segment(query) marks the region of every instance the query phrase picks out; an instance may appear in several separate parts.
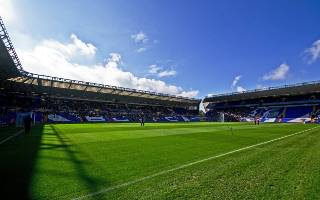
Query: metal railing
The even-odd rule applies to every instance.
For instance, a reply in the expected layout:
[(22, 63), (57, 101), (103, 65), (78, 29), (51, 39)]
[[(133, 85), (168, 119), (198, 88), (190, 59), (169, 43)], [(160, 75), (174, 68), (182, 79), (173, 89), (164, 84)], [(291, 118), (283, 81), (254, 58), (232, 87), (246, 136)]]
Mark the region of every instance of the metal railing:
[(190, 98), (179, 96), (160, 93), (149, 91), (140, 90), (122, 87), (113, 86), (102, 84), (95, 83), (91, 82), (80, 81), (76, 80), (68, 79), (58, 77), (54, 77), (50, 76), (37, 74), (29, 72), (23, 71), (23, 75), (31, 78), (42, 79), (52, 81), (57, 81), (70, 84), (79, 84), (79, 85), (103, 88), (115, 90), (119, 90), (119, 91), (135, 93), (145, 94), (163, 97), (175, 98), (177, 99), (184, 100), (199, 101), (199, 100), (194, 98)]
[(13, 46), (10, 38), (7, 32), (2, 19), (0, 16), (0, 25), (1, 29), (0, 30), (0, 37), (4, 44), (7, 50), (7, 51), (12, 59), (12, 60), (19, 71), (22, 72), (24, 71), (22, 67), (21, 63)]
[(0, 15), (0, 36), (2, 40), (5, 45), (7, 50), (11, 57), (15, 65), (19, 71), (23, 76), (26, 76), (32, 78), (36, 78), (49, 80), (54, 81), (59, 81), (69, 83), (77, 84), (96, 87), (105, 88), (122, 91), (129, 91), (127, 92), (146, 94), (164, 97), (169, 97), (184, 100), (198, 101), (198, 99), (185, 97), (154, 92), (134, 89), (122, 87), (112, 86), (108, 85), (82, 81), (68, 79), (37, 74), (25, 71), (24, 71), (20, 61), (15, 50), (13, 46), (10, 38), (8, 34), (2, 19)]
[(303, 86), (310, 85), (320, 84), (320, 81), (318, 80), (316, 81), (304, 82), (300, 83), (288, 84), (281, 86), (271, 87), (267, 87), (259, 89), (248, 90), (240, 92), (234, 92), (218, 94), (214, 95), (207, 96), (204, 98), (212, 98), (224, 96), (230, 96), (240, 94), (252, 93), (262, 91), (266, 91), (279, 89), (283, 89), (287, 88)]

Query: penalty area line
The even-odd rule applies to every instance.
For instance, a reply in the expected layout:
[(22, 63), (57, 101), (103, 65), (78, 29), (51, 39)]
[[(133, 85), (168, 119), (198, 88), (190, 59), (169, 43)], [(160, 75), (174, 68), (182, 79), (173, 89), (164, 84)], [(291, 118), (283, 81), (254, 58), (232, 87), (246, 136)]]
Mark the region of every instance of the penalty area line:
[(218, 158), (222, 157), (239, 152), (270, 143), (277, 141), (303, 133), (310, 131), (314, 129), (318, 128), (318, 126), (311, 128), (297, 132), (284, 136), (270, 140), (256, 144), (248, 146), (234, 150), (224, 153), (213, 156), (207, 158), (184, 164), (174, 168), (166, 170), (147, 176), (137, 179), (121, 184), (110, 187), (85, 195), (75, 198), (71, 199), (74, 200), (79, 200), (87, 198), (106, 193), (110, 191), (124, 187), (131, 185), (162, 175), (192, 166), (201, 163)]

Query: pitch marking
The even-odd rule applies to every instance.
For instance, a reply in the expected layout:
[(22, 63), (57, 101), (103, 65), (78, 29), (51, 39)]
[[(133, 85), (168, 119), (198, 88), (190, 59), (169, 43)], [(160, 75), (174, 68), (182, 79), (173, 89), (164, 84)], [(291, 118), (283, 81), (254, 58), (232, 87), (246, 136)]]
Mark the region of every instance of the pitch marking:
[(318, 128), (318, 126), (312, 128), (301, 131), (288, 135), (277, 138), (267, 141), (252, 145), (238, 149), (228, 152), (220, 154), (193, 162), (179, 166), (178, 167), (166, 170), (147, 176), (118, 185), (112, 187), (106, 188), (96, 192), (90, 193), (86, 195), (75, 198), (72, 199), (74, 200), (79, 200), (91, 197), (111, 191), (117, 189), (124, 187), (153, 178), (162, 175), (175, 171), (192, 166), (193, 165), (201, 163), (218, 158), (238, 152), (253, 148), (259, 146), (270, 143), (290, 137), (295, 136), (295, 135), (310, 131), (316, 128)]
[(15, 133), (15, 134), (8, 137), (1, 141), (0, 140), (0, 144), (2, 144), (11, 139), (14, 137), (15, 137), (21, 134), (22, 132), (23, 134), (23, 130), (21, 130)]

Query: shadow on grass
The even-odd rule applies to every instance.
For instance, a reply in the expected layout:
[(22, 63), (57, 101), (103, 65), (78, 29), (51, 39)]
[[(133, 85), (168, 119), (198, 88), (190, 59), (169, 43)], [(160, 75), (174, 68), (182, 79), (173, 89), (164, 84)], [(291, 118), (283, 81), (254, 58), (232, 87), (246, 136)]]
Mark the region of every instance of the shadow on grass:
[(43, 129), (43, 125), (34, 126), (30, 135), (22, 135), (7, 142), (1, 145), (0, 146), (0, 181), (1, 199), (30, 199), (29, 189), (38, 151), (40, 145)]
[[(99, 189), (98, 185), (105, 185), (107, 180), (103, 180), (98, 177), (91, 176), (89, 170), (84, 167), (90, 163), (89, 161), (85, 161), (84, 162), (82, 158), (80, 158), (81, 152), (77, 149), (75, 152), (76, 147), (71, 143), (70, 139), (66, 137), (61, 135), (57, 129), (53, 125), (49, 125), (59, 143), (58, 148), (61, 148), (65, 154), (68, 161), (72, 166), (74, 170), (74, 174), (81, 184), (85, 185), (87, 192), (90, 193), (97, 192)], [(43, 148), (50, 149), (54, 149), (55, 145), (54, 146), (48, 145), (50, 146), (42, 147)], [(74, 194), (72, 197), (75, 198)], [(84, 157), (84, 155), (81, 156)]]
[(1, 141), (14, 134), (22, 129), (23, 128), (9, 127), (0, 127), (0, 141)]
[[(37, 185), (32, 185), (32, 180), (35, 175), (42, 178), (43, 173), (48, 176), (55, 176), (59, 178), (59, 180), (73, 178), (85, 188), (85, 192), (89, 193), (99, 191), (99, 185), (110, 185), (105, 181), (89, 174), (93, 173), (85, 167), (90, 164), (90, 160), (83, 161), (84, 153), (79, 152), (75, 145), (71, 143), (70, 139), (63, 134), (60, 134), (54, 125), (38, 125), (32, 128), (32, 131), (30, 135), (23, 135), (8, 142), (0, 146), (0, 183), (1, 199), (31, 199), (37, 197), (51, 198), (50, 195), (54, 198), (76, 197), (69, 190), (70, 186), (62, 185), (57, 188), (50, 188), (50, 180), (43, 180), (47, 182), (39, 182), (46, 184), (49, 190), (47, 191), (54, 191), (59, 190), (60, 197), (58, 197), (54, 194), (48, 192), (46, 195), (40, 194), (31, 194), (31, 192)], [(56, 168), (53, 172), (45, 168), (40, 168), (40, 175), (37, 166), (38, 161), (49, 160), (52, 162), (66, 162), (72, 169), (72, 177), (65, 176), (63, 168)], [(64, 156), (63, 158), (53, 155), (49, 156), (43, 155), (39, 151), (56, 151), (63, 152)], [(74, 191), (77, 191), (76, 187)]]

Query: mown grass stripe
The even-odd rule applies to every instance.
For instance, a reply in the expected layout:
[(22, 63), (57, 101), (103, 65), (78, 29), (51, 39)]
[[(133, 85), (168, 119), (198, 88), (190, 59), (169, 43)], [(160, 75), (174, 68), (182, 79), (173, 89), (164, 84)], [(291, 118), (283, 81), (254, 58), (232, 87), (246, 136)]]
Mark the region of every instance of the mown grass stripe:
[(72, 199), (74, 200), (78, 200), (87, 198), (95, 196), (106, 193), (110, 191), (124, 187), (144, 181), (152, 178), (182, 169), (201, 163), (218, 158), (222, 157), (239, 152), (250, 149), (270, 143), (277, 141), (303, 133), (310, 131), (314, 129), (318, 128), (318, 126), (312, 128), (296, 132), (295, 133), (284, 136), (270, 140), (256, 144), (248, 146), (238, 149), (234, 150), (224, 153), (212, 156), (207, 158), (184, 164), (174, 168), (166, 170), (147, 176), (134, 180), (121, 184), (103, 189), (96, 192), (91, 193), (75, 198)]

